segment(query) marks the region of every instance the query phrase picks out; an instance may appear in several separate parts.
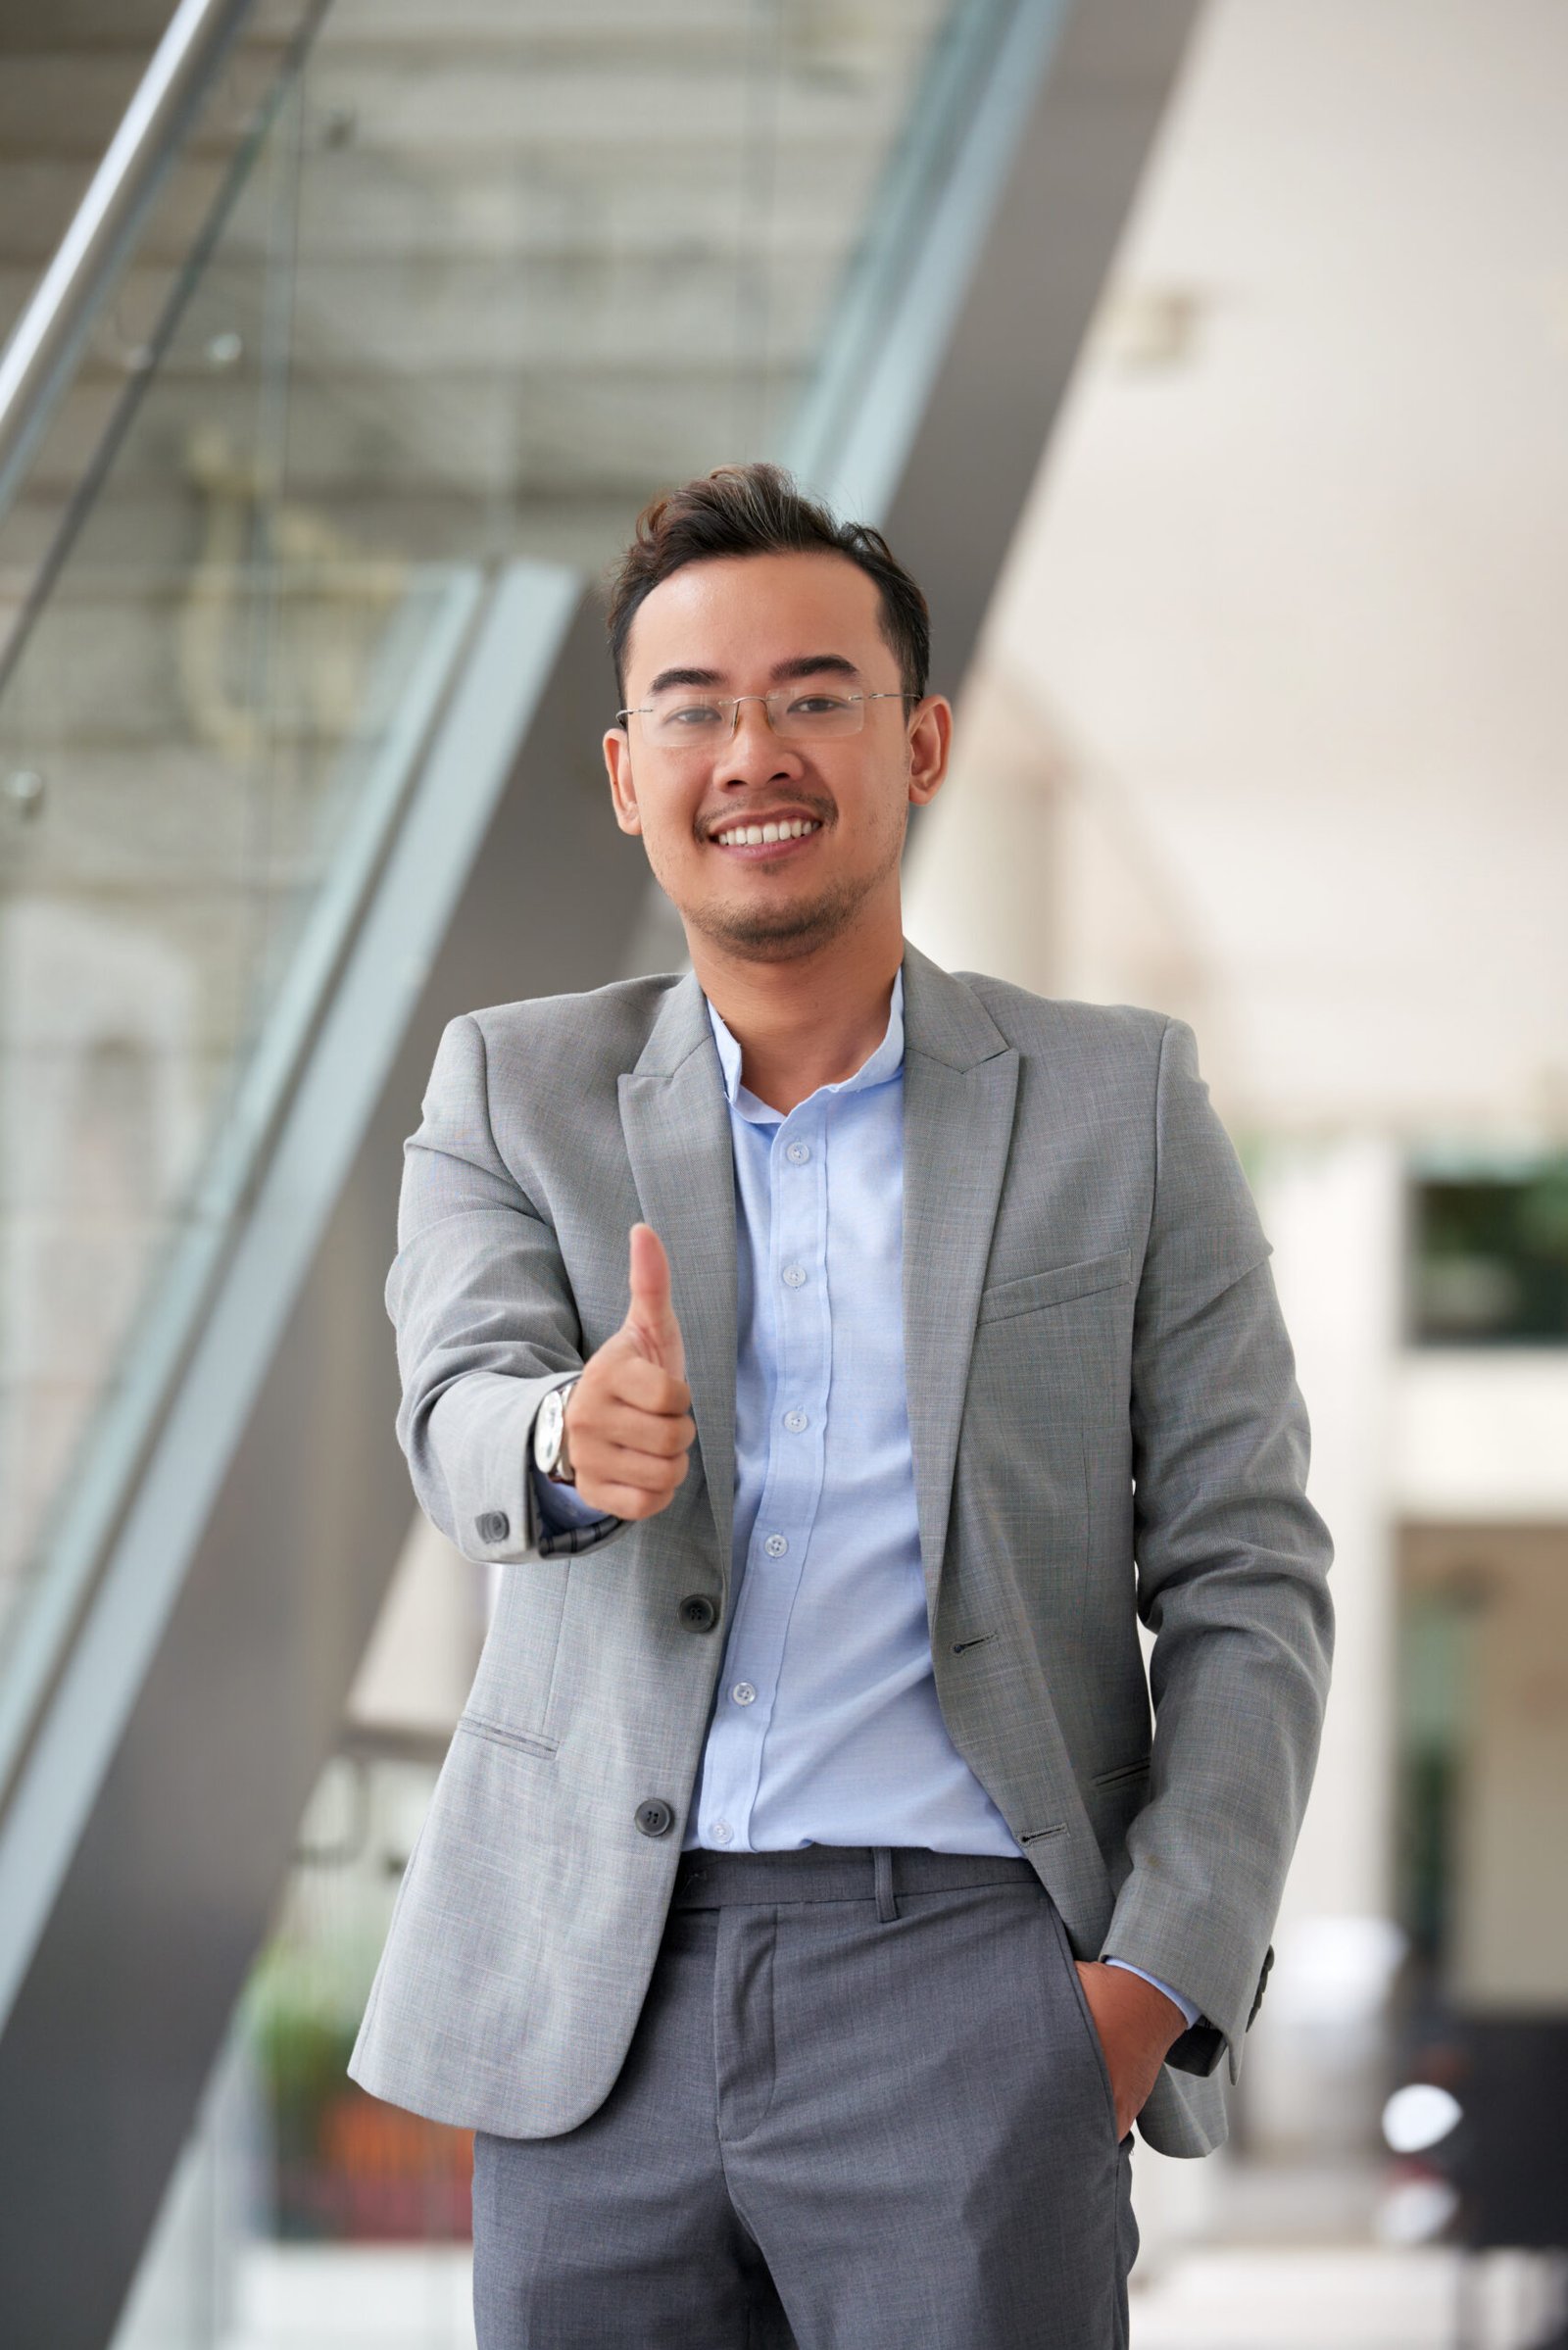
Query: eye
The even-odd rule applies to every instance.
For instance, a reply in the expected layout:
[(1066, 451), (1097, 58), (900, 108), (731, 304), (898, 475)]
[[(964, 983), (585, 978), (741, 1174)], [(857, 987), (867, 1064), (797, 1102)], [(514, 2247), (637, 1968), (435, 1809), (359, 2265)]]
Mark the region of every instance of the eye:
[(818, 694), (795, 698), (788, 706), (787, 714), (792, 717), (817, 717), (842, 711), (852, 707), (853, 697)]
[(659, 713), (659, 723), (662, 726), (678, 727), (684, 730), (699, 730), (718, 722), (721, 714), (717, 706), (710, 703), (697, 703), (669, 708)]

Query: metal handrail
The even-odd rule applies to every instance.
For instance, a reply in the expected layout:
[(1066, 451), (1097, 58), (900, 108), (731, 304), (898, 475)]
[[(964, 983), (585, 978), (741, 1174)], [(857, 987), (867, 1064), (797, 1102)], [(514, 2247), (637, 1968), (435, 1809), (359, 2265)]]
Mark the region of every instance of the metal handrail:
[(189, 123), (257, 0), (181, 0), (52, 261), (0, 356), (0, 516), (4, 513), (72, 375), (104, 296), (131, 248)]

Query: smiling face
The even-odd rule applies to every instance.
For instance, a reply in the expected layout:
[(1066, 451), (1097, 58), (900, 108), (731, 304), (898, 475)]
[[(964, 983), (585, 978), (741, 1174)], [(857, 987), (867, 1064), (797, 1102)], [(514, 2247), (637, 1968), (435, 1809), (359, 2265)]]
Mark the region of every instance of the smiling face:
[[(910, 807), (933, 797), (945, 775), (952, 712), (940, 696), (915, 704), (896, 699), (866, 701), (860, 732), (830, 740), (787, 741), (774, 734), (760, 700), (742, 701), (735, 732), (667, 748), (650, 742), (637, 715), (606, 734), (605, 750), (617, 822), (643, 839), (652, 868), (692, 936), (749, 960), (784, 960), (810, 954), (863, 922), (899, 922), (899, 864)], [(852, 560), (824, 551), (708, 559), (690, 562), (651, 590), (635, 613), (626, 654), (625, 692), (632, 709), (683, 689), (692, 696), (762, 696), (782, 686), (808, 705), (813, 694), (900, 696), (903, 680), (881, 626), (878, 584)]]

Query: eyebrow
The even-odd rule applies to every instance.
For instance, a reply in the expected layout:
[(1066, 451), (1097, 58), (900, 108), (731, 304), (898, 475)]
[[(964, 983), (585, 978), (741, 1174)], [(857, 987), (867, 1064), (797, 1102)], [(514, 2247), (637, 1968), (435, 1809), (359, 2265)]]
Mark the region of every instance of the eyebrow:
[[(858, 666), (845, 657), (834, 653), (794, 658), (775, 663), (770, 673), (771, 683), (782, 683), (824, 672), (856, 679), (861, 676)], [(646, 689), (652, 695), (669, 688), (681, 686), (715, 688), (726, 683), (722, 672), (699, 667), (673, 666), (661, 671)]]

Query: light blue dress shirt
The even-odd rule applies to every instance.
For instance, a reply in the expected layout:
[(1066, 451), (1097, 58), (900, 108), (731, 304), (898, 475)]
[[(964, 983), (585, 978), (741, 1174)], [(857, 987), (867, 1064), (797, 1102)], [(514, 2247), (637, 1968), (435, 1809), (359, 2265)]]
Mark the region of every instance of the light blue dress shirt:
[[(951, 1740), (938, 1701), (928, 1629), (906, 1390), (903, 1320), (903, 978), (898, 975), (883, 1042), (852, 1078), (819, 1089), (785, 1116), (743, 1086), (741, 1047), (709, 1004), (730, 1111), (736, 1184), (738, 1328), (733, 1578), (737, 1597), (685, 1844), (734, 1852), (830, 1845), (891, 1845), (1023, 1857), (1004, 1818)], [(560, 1527), (597, 1514), (568, 1490), (536, 1480), (545, 1517)], [(1191, 2025), (1199, 2010), (1161, 1983)]]

